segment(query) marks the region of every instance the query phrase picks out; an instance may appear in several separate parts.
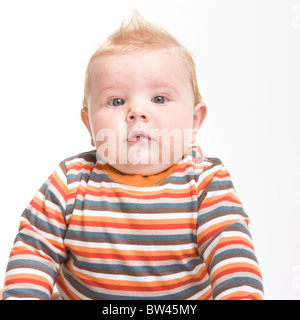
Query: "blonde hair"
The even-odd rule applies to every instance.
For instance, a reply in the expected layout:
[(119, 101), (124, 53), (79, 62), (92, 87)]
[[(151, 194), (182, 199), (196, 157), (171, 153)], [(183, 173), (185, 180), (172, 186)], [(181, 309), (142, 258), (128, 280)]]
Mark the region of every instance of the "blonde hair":
[(195, 105), (203, 101), (198, 87), (194, 60), (190, 52), (183, 46), (172, 36), (164, 29), (146, 21), (138, 12), (134, 11), (132, 18), (128, 24), (122, 23), (119, 29), (112, 34), (95, 52), (90, 59), (86, 70), (84, 90), (84, 97), (83, 104), (84, 108), (87, 108), (87, 98), (91, 82), (91, 75), (95, 61), (100, 58), (108, 55), (146, 51), (158, 49), (168, 49), (177, 53), (181, 56), (186, 64), (188, 73), (189, 73), (194, 95)]

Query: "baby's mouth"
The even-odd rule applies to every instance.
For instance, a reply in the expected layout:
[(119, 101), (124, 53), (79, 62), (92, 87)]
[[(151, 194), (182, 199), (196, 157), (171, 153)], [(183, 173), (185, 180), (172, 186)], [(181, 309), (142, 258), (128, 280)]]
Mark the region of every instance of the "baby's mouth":
[(146, 133), (140, 132), (135, 133), (133, 132), (134, 133), (130, 134), (127, 140), (127, 142), (135, 143), (140, 142), (144, 142), (148, 143), (151, 139)]
[(135, 135), (129, 138), (128, 141), (129, 142), (136, 142), (141, 141), (148, 140), (148, 137), (145, 135), (141, 134), (139, 135)]

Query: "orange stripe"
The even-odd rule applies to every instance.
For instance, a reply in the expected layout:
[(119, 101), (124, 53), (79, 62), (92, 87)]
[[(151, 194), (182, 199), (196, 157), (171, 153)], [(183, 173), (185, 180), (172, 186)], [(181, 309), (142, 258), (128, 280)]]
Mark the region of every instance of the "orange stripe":
[(82, 169), (87, 171), (91, 171), (93, 169), (94, 165), (92, 164), (85, 164), (79, 161), (77, 162), (76, 162), (69, 164), (66, 165), (67, 171), (70, 172), (71, 170), (78, 171), (82, 170)]
[(59, 194), (63, 197), (66, 202), (67, 200), (67, 190), (65, 185), (62, 181), (59, 176), (55, 171), (54, 173), (51, 180), (51, 184), (55, 187)]
[(251, 273), (256, 275), (260, 277), (261, 279), (261, 274), (259, 270), (251, 265), (251, 264), (242, 263), (238, 263), (236, 264), (230, 264), (225, 267), (220, 268), (214, 272), (211, 276), (212, 281), (213, 283), (215, 282), (222, 277), (228, 275), (236, 273)]
[(216, 196), (204, 199), (201, 204), (200, 209), (205, 209), (203, 208), (209, 207), (221, 202), (226, 201), (232, 203), (241, 204), (241, 203), (238, 198), (231, 193), (227, 193), (229, 194), (218, 196)]
[(174, 164), (170, 167), (164, 171), (153, 175), (148, 176), (144, 176), (137, 174), (131, 175), (127, 175), (120, 172), (109, 165), (108, 164), (104, 164), (103, 166), (103, 170), (111, 177), (116, 181), (124, 184), (139, 187), (144, 187), (153, 185), (163, 180), (171, 174), (175, 172), (177, 169), (178, 165)]
[[(43, 207), (45, 206), (44, 202), (39, 199), (40, 198), (35, 197), (32, 203), (32, 207), (38, 211), (40, 213), (44, 215), (48, 218), (49, 218), (53, 219), (62, 224), (65, 224), (65, 222), (63, 218), (62, 217), (62, 213), (53, 209), (48, 206)], [(46, 212), (45, 210), (46, 208)]]
[(208, 291), (208, 292), (205, 293), (198, 298), (196, 299), (199, 300), (210, 300), (212, 298), (213, 294), (211, 287)]
[[(52, 288), (52, 284), (50, 284), (40, 280), (41, 279), (31, 279), (30, 275), (27, 275), (26, 273), (26, 277), (19, 277), (15, 276), (14, 278), (10, 280), (8, 276), (6, 279), (5, 284), (6, 286), (10, 285), (19, 284), (25, 285), (23, 284), (31, 284), (39, 286), (44, 288), (51, 292)], [(24, 276), (24, 275), (25, 274), (21, 275)]]
[(241, 291), (237, 291), (230, 294), (224, 296), (219, 299), (222, 300), (240, 300), (244, 299), (257, 300), (261, 300), (263, 299), (261, 295), (258, 293), (252, 293)]
[(70, 290), (71, 289), (67, 287), (63, 278), (59, 277), (57, 280), (57, 284), (64, 292), (68, 297), (71, 300), (82, 300), (82, 299), (78, 297), (75, 293)]
[(235, 223), (241, 221), (237, 219), (232, 219), (234, 220), (228, 220), (215, 224), (201, 232), (199, 236), (198, 246), (200, 247), (203, 244), (208, 240), (214, 236), (226, 227), (231, 225)]
[[(163, 224), (168, 224), (171, 222), (175, 224), (173, 225), (182, 224), (187, 224), (196, 223), (196, 218), (188, 218), (190, 217), (179, 219), (175, 219), (173, 217), (169, 219), (144, 219), (139, 215), (138, 214), (136, 219), (128, 218), (120, 218), (99, 216), (91, 216), (83, 215), (85, 216), (76, 215), (74, 214), (71, 220), (70, 225), (72, 225), (74, 220), (74, 224), (76, 225), (83, 222), (86, 223), (91, 222), (95, 222), (104, 223), (109, 222), (118, 224), (119, 222), (120, 224), (139, 225), (150, 224), (159, 226)], [(176, 223), (174, 223), (174, 219), (175, 220)]]

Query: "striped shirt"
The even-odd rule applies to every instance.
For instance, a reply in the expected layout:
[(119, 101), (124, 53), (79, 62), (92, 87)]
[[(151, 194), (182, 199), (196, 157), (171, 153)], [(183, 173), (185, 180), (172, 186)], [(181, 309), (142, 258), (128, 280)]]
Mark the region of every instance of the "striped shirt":
[(94, 150), (64, 160), (42, 186), (21, 216), (20, 225), (8, 263), (3, 294), (3, 299), (49, 299), (55, 283), (62, 299), (214, 299), (263, 299), (262, 279), (248, 227), (249, 220), (236, 194), (229, 173), (218, 158), (203, 158), (195, 145), (180, 161), (164, 172), (153, 176), (125, 175), (98, 161)]

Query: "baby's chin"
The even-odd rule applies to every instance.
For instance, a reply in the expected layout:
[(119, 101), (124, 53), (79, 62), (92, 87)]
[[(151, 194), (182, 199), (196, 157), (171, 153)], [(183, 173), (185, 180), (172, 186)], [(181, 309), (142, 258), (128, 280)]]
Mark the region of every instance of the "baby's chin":
[(135, 175), (148, 176), (157, 174), (162, 172), (170, 168), (173, 164), (174, 163), (164, 164), (109, 164), (108, 162), (109, 165), (120, 172), (124, 174)]

